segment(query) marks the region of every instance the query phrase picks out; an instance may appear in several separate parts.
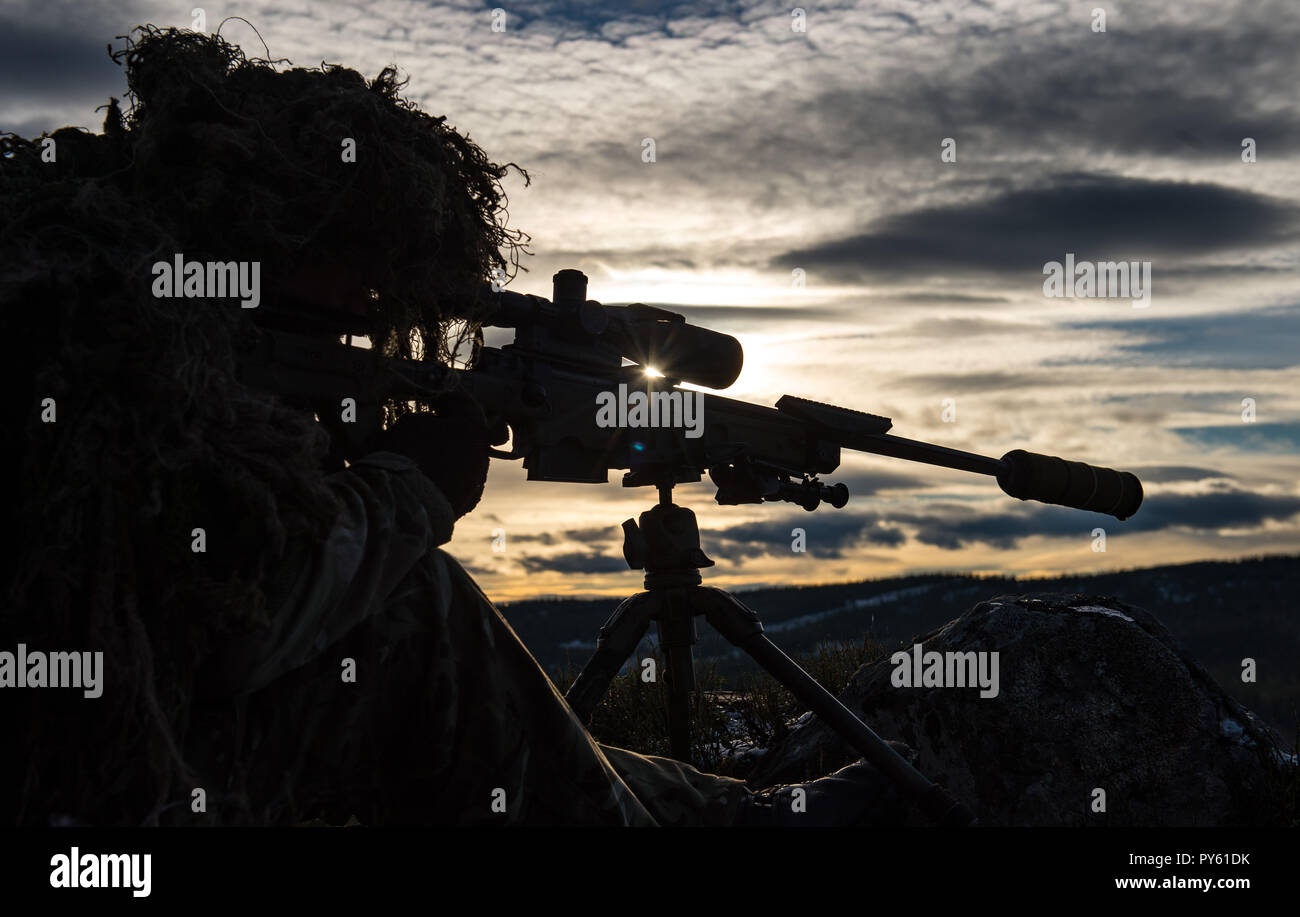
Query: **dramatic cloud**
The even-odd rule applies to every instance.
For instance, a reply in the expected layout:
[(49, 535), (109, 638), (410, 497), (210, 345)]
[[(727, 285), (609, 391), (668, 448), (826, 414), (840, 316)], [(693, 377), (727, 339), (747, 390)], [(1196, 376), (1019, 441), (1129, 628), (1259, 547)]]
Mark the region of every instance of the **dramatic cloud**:
[(1234, 491), (1188, 496), (1149, 495), (1138, 514), (1118, 527), (1100, 516), (1087, 517), (1059, 507), (1035, 506), (1020, 513), (1000, 513), (959, 518), (905, 517), (906, 521), (918, 526), (916, 540), (951, 550), (979, 542), (1002, 548), (1014, 548), (1021, 540), (1034, 536), (1078, 536), (1097, 521), (1127, 535), (1173, 529), (1202, 532), (1226, 529), (1257, 527), (1268, 521), (1286, 521), (1300, 512), (1300, 497), (1282, 496), (1264, 496), (1242, 491)]
[(882, 525), (878, 514), (820, 512), (796, 521), (774, 521), (742, 524), (708, 532), (710, 545), (716, 545), (717, 554), (736, 564), (748, 559), (770, 555), (791, 555), (796, 538), (795, 529), (802, 529), (805, 551), (817, 557), (841, 557), (851, 548), (861, 545), (873, 545), (895, 547), (901, 546), (907, 538), (900, 530)]
[[(17, 16), (10, 18), (0, 11), (0, 128), (29, 136), (72, 122), (98, 127), (102, 122), (102, 113), (96, 115), (95, 109), (107, 103), (110, 95), (122, 97), (126, 89), (123, 71), (112, 62), (106, 48), (116, 32), (124, 30), (121, 22), (110, 26), (94, 10), (84, 18), (78, 10), (67, 23), (34, 23)], [(80, 30), (68, 26), (75, 23)]]
[(528, 572), (552, 572), (562, 574), (589, 574), (626, 572), (628, 568), (624, 558), (581, 552), (572, 552), (554, 555), (544, 555), (524, 556), (517, 558), (517, 562)]
[(0, 96), (5, 105), (19, 100), (52, 99), (71, 97), (102, 100), (106, 89), (121, 78), (121, 71), (111, 61), (107, 52), (108, 38), (55, 26), (31, 25), (21, 21), (6, 20), (6, 29), (0, 32)]
[(1182, 256), (1295, 242), (1296, 206), (1256, 194), (1213, 185), (1086, 175), (1061, 175), (1050, 186), (1006, 193), (987, 200), (925, 208), (888, 217), (869, 232), (785, 253), (773, 261), (778, 267), (803, 267), (838, 282), (864, 281), (882, 276), (962, 271), (1028, 272), (1041, 274), (1043, 264), (1073, 252), (1078, 260), (1124, 259), (1143, 260), (1166, 254)]
[(1069, 324), (1070, 328), (1083, 331), (1104, 330), (1122, 331), (1127, 338), (1111, 357), (1183, 367), (1210, 367), (1228, 369), (1282, 369), (1300, 365), (1300, 306), (1293, 305), (1245, 312), (1219, 313), (1134, 319), (1122, 322), (1081, 322)]
[[(1300, 138), (1300, 120), (1277, 75), (1279, 66), (1295, 75), (1294, 48), (1300, 44), (1300, 20), (1280, 2), (1222, 5), (1209, 20), (1206, 8), (1174, 3), (1164, 10), (1128, 8), (1120, 15), (1112, 8), (1107, 33), (1086, 34), (1087, 16), (1052, 11), (1035, 22), (1000, 23), (1001, 33), (977, 31), (954, 3), (949, 47), (959, 44), (972, 53), (964, 60), (950, 60), (891, 83), (885, 92), (879, 85), (836, 87), (817, 96), (812, 109), (828, 117), (833, 114), (843, 146), (881, 145), (878, 138), (940, 131), (974, 145), (983, 156), (989, 147), (1018, 152), (1049, 147), (1109, 153), (1212, 160), (1234, 153), (1245, 136), (1274, 149), (1293, 147)], [(945, 42), (935, 34), (927, 48), (942, 48)]]
[(1187, 466), (1140, 466), (1132, 469), (1144, 482), (1151, 484), (1233, 478), (1231, 474), (1204, 468)]
[(1220, 529), (1253, 528), (1270, 521), (1283, 522), (1300, 513), (1300, 496), (1264, 495), (1242, 491), (1224, 491), (1192, 496), (1155, 495), (1147, 499), (1139, 514), (1132, 519), (1134, 531), (1154, 531), (1170, 527), (1207, 531)]
[(1300, 451), (1300, 422), (1284, 423), (1243, 423), (1239, 421), (1233, 425), (1197, 427), (1176, 427), (1171, 430), (1200, 446), (1226, 448), (1244, 451), (1281, 452), (1294, 455)]

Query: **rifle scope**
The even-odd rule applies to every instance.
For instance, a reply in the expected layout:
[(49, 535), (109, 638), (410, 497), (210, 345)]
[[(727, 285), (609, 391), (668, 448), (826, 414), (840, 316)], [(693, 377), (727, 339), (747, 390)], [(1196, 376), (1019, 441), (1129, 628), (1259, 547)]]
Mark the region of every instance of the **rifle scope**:
[(457, 313), (478, 318), (484, 325), (517, 329), (516, 346), (561, 362), (580, 354), (583, 360), (599, 359), (601, 369), (619, 368), (622, 357), (643, 368), (652, 368), (672, 381), (684, 381), (712, 389), (725, 389), (735, 381), (743, 365), (743, 350), (736, 337), (688, 323), (684, 316), (659, 307), (638, 303), (620, 306), (608, 306), (586, 299), (587, 277), (578, 270), (561, 270), (555, 274), (553, 299), (483, 287), (474, 305)]

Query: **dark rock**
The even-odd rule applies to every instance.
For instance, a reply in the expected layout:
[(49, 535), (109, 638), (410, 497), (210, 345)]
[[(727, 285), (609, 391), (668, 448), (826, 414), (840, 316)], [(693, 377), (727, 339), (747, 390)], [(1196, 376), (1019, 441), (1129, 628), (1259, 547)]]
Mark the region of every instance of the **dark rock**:
[[(1296, 760), (1270, 728), (1226, 694), (1150, 613), (1110, 597), (1047, 593), (996, 597), (936, 631), (912, 641), (928, 652), (998, 652), (998, 693), (983, 698), (979, 687), (894, 687), (892, 654), (858, 669), (840, 699), (884, 738), (901, 740), (917, 751), (916, 767), (971, 807), (984, 825), (1214, 825), (1271, 823), (1286, 819), (1283, 783), (1289, 778), (1294, 793)], [(858, 757), (818, 719), (811, 716), (760, 761), (749, 782), (753, 786), (802, 781), (826, 773)], [(1093, 811), (1096, 788), (1105, 790), (1105, 812)]]

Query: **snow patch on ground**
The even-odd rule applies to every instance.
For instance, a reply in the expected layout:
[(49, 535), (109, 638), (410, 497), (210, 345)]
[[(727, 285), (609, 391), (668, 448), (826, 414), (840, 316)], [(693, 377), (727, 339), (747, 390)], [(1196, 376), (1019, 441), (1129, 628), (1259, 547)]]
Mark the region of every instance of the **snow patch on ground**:
[[(1229, 717), (1222, 720), (1219, 725), (1223, 736), (1238, 743), (1245, 747), (1252, 748), (1256, 747), (1256, 743), (1246, 732), (1242, 724), (1235, 719)], [(1300, 766), (1300, 755), (1289, 753), (1273, 747), (1272, 754), (1277, 763), (1286, 766)]]
[(1134, 619), (1116, 610), (1107, 608), (1100, 606), (1090, 605), (1088, 606), (1078, 606), (1073, 608), (1074, 611), (1093, 614), (1099, 614), (1118, 618), (1134, 624)]
[(1244, 727), (1236, 720), (1230, 717), (1222, 719), (1219, 725), (1223, 736), (1240, 744), (1247, 747), (1254, 747), (1256, 743), (1250, 736), (1246, 734)]

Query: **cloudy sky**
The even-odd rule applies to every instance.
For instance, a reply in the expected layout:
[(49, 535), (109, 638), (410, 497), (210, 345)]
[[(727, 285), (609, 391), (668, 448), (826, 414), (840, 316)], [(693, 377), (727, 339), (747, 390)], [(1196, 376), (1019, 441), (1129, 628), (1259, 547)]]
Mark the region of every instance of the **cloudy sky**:
[[(1300, 551), (1300, 103), (1300, 8), (1293, 2), (963, 2), (805, 3), (802, 22), (791, 6), (760, 2), (507, 3), (494, 17), (495, 3), (301, 1), (206, 6), (207, 30), (233, 15), (254, 23), (274, 58), (347, 64), (371, 77), (391, 62), (410, 76), (409, 95), (469, 134), (497, 160), (523, 164), (534, 181), (509, 183), (511, 224), (532, 234), (534, 255), (511, 289), (548, 295), (553, 270), (574, 266), (589, 274), (592, 299), (663, 303), (742, 340), (746, 370), (727, 394), (769, 404), (786, 392), (889, 415), (898, 434), (993, 455), (1019, 447), (1137, 471), (1147, 490), (1146, 505), (1130, 522), (1007, 499), (990, 479), (876, 457), (847, 456), (839, 476), (854, 495), (847, 508), (810, 514), (790, 505), (715, 507), (710, 484), (681, 486), (676, 500), (697, 509), (716, 585), (839, 581), (926, 570), (1050, 573)], [(495, 599), (541, 594), (625, 593), (640, 587), (619, 556), (620, 522), (653, 502), (648, 490), (525, 482), (519, 465), (494, 462), (484, 504), (460, 522), (450, 548)], [(193, 4), (27, 2), (0, 2), (0, 128), (30, 135), (65, 124), (98, 125), (95, 108), (125, 87), (104, 46), (137, 22), (191, 27)], [(1151, 299), (1045, 297), (1042, 266), (1069, 253), (1077, 259), (1151, 262)], [(221, 30), (254, 57), (266, 54), (252, 28), (235, 20)], [(791, 551), (793, 527), (807, 530), (807, 552)], [(1095, 526), (1107, 530), (1106, 552), (1092, 551)], [(492, 530), (505, 529), (506, 551), (492, 551)], [(644, 139), (654, 139), (655, 162), (643, 162)], [(1243, 162), (1243, 140), (1253, 139), (1255, 162)]]

